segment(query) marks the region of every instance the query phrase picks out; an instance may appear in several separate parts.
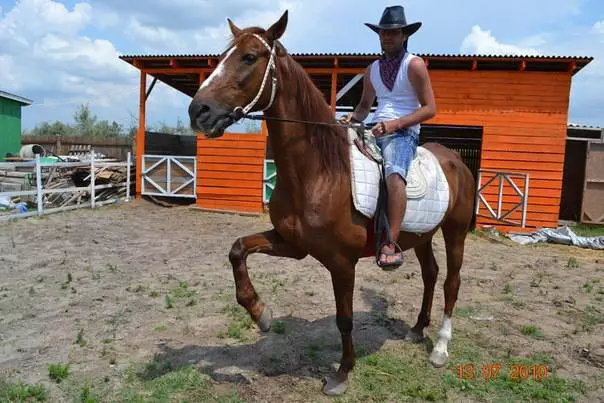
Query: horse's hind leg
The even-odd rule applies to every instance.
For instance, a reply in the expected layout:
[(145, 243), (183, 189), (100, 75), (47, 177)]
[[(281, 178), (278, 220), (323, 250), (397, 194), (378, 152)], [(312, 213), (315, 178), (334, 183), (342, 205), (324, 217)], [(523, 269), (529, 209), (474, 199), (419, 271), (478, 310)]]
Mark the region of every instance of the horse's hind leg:
[(247, 257), (253, 253), (262, 253), (273, 256), (286, 257), (301, 259), (305, 257), (307, 253), (298, 250), (293, 246), (286, 242), (280, 234), (274, 230), (238, 238), (234, 243), (229, 254), (229, 259), (232, 265), (234, 278), (236, 285), (236, 297), (239, 304), (247, 310), (251, 317), (258, 325), (262, 331), (266, 331), (270, 330), (272, 318), (272, 313), (271, 309), (265, 306), (256, 293), (249, 277), (246, 262)]
[(438, 333), (438, 339), (429, 359), (432, 364), (436, 367), (441, 367), (445, 365), (448, 359), (448, 344), (452, 337), (452, 324), (451, 319), (454, 306), (457, 299), (460, 282), (460, 271), (463, 261), (464, 245), (467, 232), (464, 227), (450, 223), (442, 227), (446, 247), (447, 263), (447, 276), (444, 285), (445, 306), (443, 320), (441, 328)]
[(422, 276), (424, 287), (424, 291), (421, 309), (415, 326), (406, 334), (405, 339), (409, 341), (417, 342), (423, 340), (424, 336), (424, 328), (429, 326), (434, 292), (435, 286), (437, 279), (439, 268), (434, 255), (432, 245), (432, 237), (424, 243), (415, 247), (415, 252), (421, 267)]

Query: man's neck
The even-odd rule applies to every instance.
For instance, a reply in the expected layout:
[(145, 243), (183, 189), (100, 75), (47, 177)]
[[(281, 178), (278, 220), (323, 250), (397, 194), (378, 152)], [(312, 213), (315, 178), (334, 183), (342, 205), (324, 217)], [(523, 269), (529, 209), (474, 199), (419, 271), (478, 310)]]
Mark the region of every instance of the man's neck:
[(391, 52), (384, 52), (385, 57), (386, 59), (390, 59), (395, 58), (400, 55), (403, 50), (403, 45), (396, 50), (397, 51)]

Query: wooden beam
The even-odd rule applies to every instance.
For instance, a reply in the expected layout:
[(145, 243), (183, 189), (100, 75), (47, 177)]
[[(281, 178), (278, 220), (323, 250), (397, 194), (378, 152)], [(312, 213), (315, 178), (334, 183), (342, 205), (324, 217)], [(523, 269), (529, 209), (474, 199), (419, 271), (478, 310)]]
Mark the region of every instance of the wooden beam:
[(146, 120), (146, 84), (147, 74), (142, 70), (140, 75), (139, 98), (139, 125), (136, 137), (136, 197), (140, 198), (142, 186), (142, 158), (145, 151), (145, 142)]
[(157, 81), (157, 77), (154, 77), (152, 82), (148, 90), (146, 91), (145, 100), (147, 100), (153, 89)]
[(520, 64), (519, 70), (521, 71), (525, 71), (526, 69), (527, 64), (525, 60), (522, 60)]
[(356, 85), (358, 81), (359, 81), (363, 78), (364, 74), (358, 74), (352, 78), (336, 95), (336, 101), (342, 98), (350, 89)]
[(179, 64), (176, 59), (172, 58), (171, 57), (169, 64), (170, 67), (173, 68), (178, 68), (179, 66)]
[(191, 74), (195, 75), (202, 72), (206, 72), (211, 73), (214, 68), (208, 67), (192, 67), (188, 68), (142, 68), (141, 70), (146, 72), (147, 74), (152, 75), (160, 74), (167, 75), (176, 75)]
[(571, 61), (569, 64), (569, 68), (568, 71), (572, 73), (576, 68), (577, 66), (575, 61)]
[(476, 71), (478, 68), (478, 63), (476, 59), (475, 58), (472, 62), (472, 66), (471, 69), (472, 71)]
[[(337, 95), (337, 77), (338, 75), (337, 70), (333, 70), (331, 76), (331, 96), (330, 103), (333, 115), (335, 116), (336, 109)], [(336, 62), (337, 64), (337, 60), (336, 58)]]

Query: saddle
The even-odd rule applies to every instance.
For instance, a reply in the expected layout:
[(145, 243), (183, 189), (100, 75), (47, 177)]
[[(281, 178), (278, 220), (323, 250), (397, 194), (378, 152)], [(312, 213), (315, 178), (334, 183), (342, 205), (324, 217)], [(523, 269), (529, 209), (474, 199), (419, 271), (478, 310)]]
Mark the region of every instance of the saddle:
[[(352, 195), (355, 208), (362, 214), (373, 221), (375, 234), (376, 253), (389, 235), (387, 212), (387, 188), (381, 151), (372, 132), (362, 125), (358, 128), (348, 128), (352, 182)], [(432, 152), (422, 146), (418, 146), (416, 154), (410, 165), (406, 180), (407, 207), (401, 225), (401, 230), (418, 234), (429, 232), (442, 220), (449, 202), (449, 188), (446, 177), (438, 161)]]

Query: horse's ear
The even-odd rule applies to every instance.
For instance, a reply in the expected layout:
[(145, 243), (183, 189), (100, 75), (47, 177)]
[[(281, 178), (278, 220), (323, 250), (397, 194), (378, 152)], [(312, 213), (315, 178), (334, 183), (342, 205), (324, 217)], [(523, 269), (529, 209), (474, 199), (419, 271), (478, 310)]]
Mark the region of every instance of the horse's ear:
[(235, 25), (231, 19), (227, 18), (228, 23), (231, 31), (234, 37), (236, 37), (242, 30)]
[(288, 18), (288, 11), (286, 10), (279, 20), (270, 27), (266, 32), (268, 39), (274, 41), (279, 39), (284, 33), (287, 26)]

